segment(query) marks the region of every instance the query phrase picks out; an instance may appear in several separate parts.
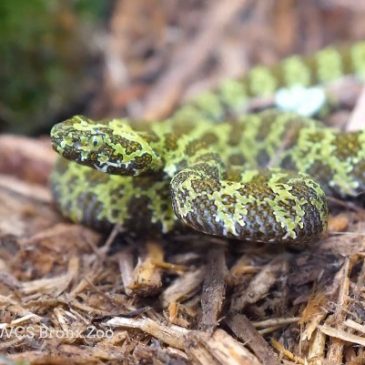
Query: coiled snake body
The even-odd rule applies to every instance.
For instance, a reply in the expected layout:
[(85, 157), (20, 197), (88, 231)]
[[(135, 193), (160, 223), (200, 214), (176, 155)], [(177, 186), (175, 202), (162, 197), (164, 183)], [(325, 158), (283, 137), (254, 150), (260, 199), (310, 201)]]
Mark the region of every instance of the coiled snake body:
[(183, 106), (169, 119), (154, 123), (134, 122), (124, 119), (113, 119), (105, 121), (94, 121), (82, 116), (76, 116), (54, 126), (51, 135), (55, 150), (61, 155), (52, 174), (52, 188), (57, 203), (64, 215), (75, 221), (102, 229), (118, 223), (126, 230), (139, 232), (154, 230), (169, 232), (182, 225), (187, 225), (198, 231), (216, 236), (263, 242), (280, 242), (293, 245), (313, 242), (321, 236), (327, 225), (327, 196), (354, 197), (365, 190), (365, 132), (346, 133), (331, 129), (312, 119), (290, 112), (269, 110), (254, 114), (244, 114), (245, 106), (251, 97), (273, 95), (282, 87), (288, 88), (299, 84), (306, 87), (330, 82), (348, 74), (365, 77), (365, 43), (358, 43), (346, 49), (327, 48), (307, 59), (293, 56), (274, 68), (256, 67), (242, 80), (227, 80), (217, 90), (203, 95)]

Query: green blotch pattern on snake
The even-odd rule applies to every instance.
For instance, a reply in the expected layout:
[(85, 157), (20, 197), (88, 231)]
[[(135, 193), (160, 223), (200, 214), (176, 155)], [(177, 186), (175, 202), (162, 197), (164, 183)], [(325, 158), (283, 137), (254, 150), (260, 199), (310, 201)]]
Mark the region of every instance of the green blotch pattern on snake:
[(245, 106), (251, 97), (272, 95), (279, 88), (293, 86), (296, 82), (305, 86), (328, 83), (348, 74), (365, 77), (365, 43), (361, 42), (346, 49), (327, 48), (307, 58), (293, 56), (272, 68), (258, 66), (241, 79), (227, 80), (216, 90), (206, 93), (178, 109), (171, 118), (154, 123), (134, 122), (124, 119), (94, 121), (78, 115), (53, 127), (51, 135), (55, 150), (61, 155), (52, 174), (52, 187), (55, 199), (63, 214), (73, 220), (102, 230), (119, 223), (125, 230), (139, 232), (161, 231), (166, 233), (187, 226), (204, 233), (223, 237), (262, 242), (280, 242), (294, 245), (316, 241), (327, 228), (327, 195), (344, 198), (355, 197), (365, 190), (365, 132), (345, 133), (326, 127), (316, 120), (277, 110), (269, 110), (254, 114), (245, 114)]

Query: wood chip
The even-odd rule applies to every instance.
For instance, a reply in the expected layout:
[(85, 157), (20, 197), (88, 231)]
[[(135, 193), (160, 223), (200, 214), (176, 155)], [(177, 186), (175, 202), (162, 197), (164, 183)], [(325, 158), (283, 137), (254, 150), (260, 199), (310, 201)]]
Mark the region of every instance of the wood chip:
[(218, 329), (211, 335), (197, 331), (191, 332), (187, 339), (187, 351), (195, 362), (198, 364), (207, 365), (217, 364), (226, 365), (258, 365), (263, 364), (248, 350), (240, 343), (221, 329)]
[(234, 297), (231, 304), (231, 312), (237, 312), (243, 309), (247, 304), (251, 304), (256, 302), (260, 299), (265, 296), (268, 291), (275, 282), (280, 272), (285, 271), (286, 264), (284, 259), (281, 257), (277, 257), (268, 264), (253, 278), (248, 287), (242, 294)]
[(235, 335), (248, 346), (249, 346), (254, 353), (260, 360), (263, 364), (268, 365), (281, 365), (278, 357), (262, 336), (259, 334), (253, 325), (247, 318), (246, 316), (238, 314), (234, 314), (236, 315), (231, 315), (226, 318), (225, 322), (230, 328)]
[(328, 336), (336, 338), (345, 342), (348, 342), (358, 344), (362, 346), (365, 346), (365, 338), (362, 336), (358, 336), (346, 331), (334, 328), (326, 325), (321, 325), (323, 326), (318, 326), (318, 327), (322, 332)]
[(131, 328), (138, 329), (151, 335), (163, 342), (171, 346), (181, 349), (185, 349), (185, 336), (191, 332), (184, 328), (173, 325), (166, 326), (156, 322), (148, 318), (137, 319), (133, 319), (120, 317), (115, 317), (104, 323), (108, 326), (116, 327)]
[(221, 247), (211, 248), (208, 254), (208, 263), (206, 267), (205, 277), (203, 285), (201, 301), (202, 309), (202, 318), (199, 326), (201, 330), (212, 332), (219, 322), (218, 317), (221, 313), (225, 292), (225, 275), (227, 271), (225, 260), (225, 250)]
[(161, 245), (154, 242), (151, 242), (146, 244), (146, 251), (143, 257), (139, 259), (139, 262), (134, 270), (133, 274), (133, 278), (128, 287), (128, 288), (132, 293), (144, 296), (147, 295), (152, 295), (158, 292), (162, 285), (162, 281), (161, 270), (156, 264), (156, 262), (163, 262), (163, 251)]

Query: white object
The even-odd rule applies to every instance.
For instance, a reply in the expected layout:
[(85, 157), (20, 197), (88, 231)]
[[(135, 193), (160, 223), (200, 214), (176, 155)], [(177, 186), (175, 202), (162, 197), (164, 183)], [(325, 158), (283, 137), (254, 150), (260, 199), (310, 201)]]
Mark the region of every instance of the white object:
[(277, 108), (284, 111), (289, 111), (297, 113), (303, 116), (309, 117), (312, 116), (318, 112), (326, 102), (326, 97), (325, 92), (323, 88), (319, 86), (306, 88), (302, 86), (294, 86), (292, 87), (279, 89), (276, 93), (274, 97), (274, 101)]

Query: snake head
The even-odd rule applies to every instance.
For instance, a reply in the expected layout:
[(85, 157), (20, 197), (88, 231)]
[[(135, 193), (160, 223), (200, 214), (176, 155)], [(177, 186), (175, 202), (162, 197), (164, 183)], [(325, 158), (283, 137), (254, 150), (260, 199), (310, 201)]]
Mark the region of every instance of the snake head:
[(120, 119), (112, 119), (107, 121), (97, 122), (82, 116), (75, 116), (65, 121), (54, 125), (51, 131), (51, 138), (53, 147), (62, 157), (93, 168), (109, 174), (136, 176), (155, 172), (162, 169), (162, 160), (158, 154), (140, 132), (135, 131), (131, 128), (126, 120)]

